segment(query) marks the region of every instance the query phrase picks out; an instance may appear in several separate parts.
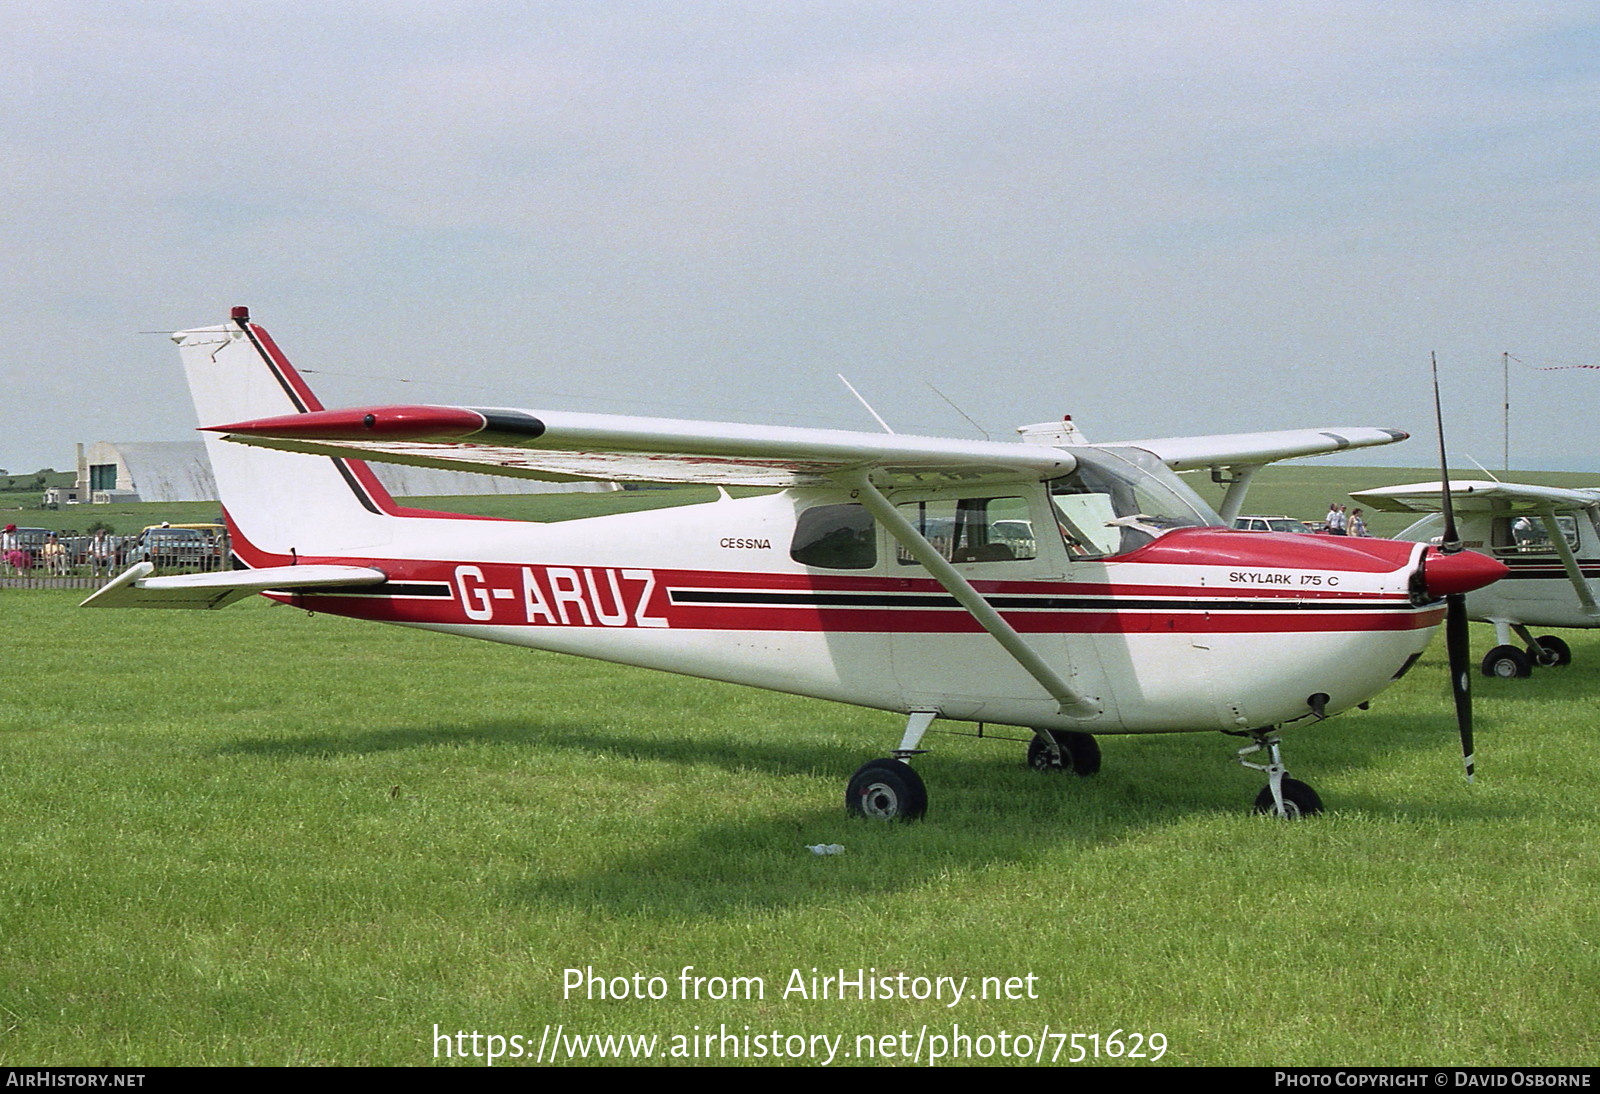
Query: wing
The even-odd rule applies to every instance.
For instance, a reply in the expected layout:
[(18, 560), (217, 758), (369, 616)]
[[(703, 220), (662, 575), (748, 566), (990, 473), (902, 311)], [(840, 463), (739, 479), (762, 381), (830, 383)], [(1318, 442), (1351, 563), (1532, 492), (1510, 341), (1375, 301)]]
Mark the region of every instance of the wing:
[(364, 567), (316, 564), (153, 577), (154, 567), (150, 562), (141, 562), (130, 568), (82, 602), (81, 607), (221, 608), (253, 594), (276, 590), (381, 584), (388, 579), (382, 571)]
[(860, 469), (869, 469), (875, 481), (885, 485), (1047, 478), (1069, 473), (1077, 462), (1067, 451), (1021, 442), (967, 441), (915, 436), (561, 412), (539, 412), (500, 408), (389, 406), (305, 413), (204, 428), (234, 442), (296, 452), (537, 479), (708, 483), (778, 487), (823, 484)]
[[(1450, 483), (1453, 507), (1458, 512), (1493, 512), (1501, 514), (1539, 514), (1551, 509), (1591, 508), (1600, 505), (1600, 490), (1562, 488), (1476, 480), (1457, 480)], [(1442, 511), (1443, 485), (1435, 482), (1377, 488), (1350, 493), (1351, 497), (1372, 508), (1387, 511), (1432, 513)]]
[[(234, 442), (287, 451), (536, 479), (689, 482), (780, 487), (823, 484), (844, 473), (870, 467), (875, 481), (888, 485), (1053, 477), (1069, 473), (1077, 463), (1068, 450), (1035, 443), (976, 441), (843, 431), (501, 408), (390, 406), (312, 412), (204, 428)], [(1408, 433), (1389, 429), (1351, 428), (1335, 430), (1301, 430), (1118, 442), (1153, 452), (1174, 470), (1259, 464), (1405, 440)]]
[(1142, 448), (1158, 456), (1175, 472), (1212, 467), (1239, 467), (1260, 465), (1285, 459), (1321, 455), (1352, 449), (1390, 444), (1407, 439), (1409, 434), (1401, 430), (1366, 427), (1309, 429), (1117, 442), (1121, 445)]

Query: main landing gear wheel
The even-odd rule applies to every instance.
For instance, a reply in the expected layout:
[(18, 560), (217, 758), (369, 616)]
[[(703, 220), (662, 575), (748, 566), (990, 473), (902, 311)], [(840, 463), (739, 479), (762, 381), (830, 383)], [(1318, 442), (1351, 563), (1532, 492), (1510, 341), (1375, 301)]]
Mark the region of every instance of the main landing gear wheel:
[(1505, 679), (1529, 677), (1532, 673), (1533, 660), (1520, 649), (1509, 645), (1502, 645), (1491, 649), (1482, 662), (1482, 673), (1487, 676)]
[(1094, 735), (1076, 731), (1049, 731), (1059, 749), (1059, 755), (1050, 749), (1037, 732), (1029, 745), (1027, 760), (1030, 769), (1043, 772), (1069, 772), (1082, 776), (1094, 775), (1101, 768), (1101, 752)]
[(1526, 653), (1533, 663), (1542, 667), (1555, 667), (1570, 664), (1572, 657), (1570, 647), (1564, 640), (1554, 636), (1539, 636), (1526, 649)]
[(927, 807), (927, 793), (923, 781), (909, 765), (897, 759), (886, 758), (870, 761), (857, 770), (848, 783), (846, 794), (846, 810), (853, 815), (886, 820), (914, 820), (923, 816)]
[(1254, 805), (1257, 814), (1276, 814), (1292, 820), (1320, 814), (1324, 808), (1319, 796), (1310, 786), (1296, 779), (1286, 777), (1281, 780), (1280, 788), (1283, 799), (1284, 812), (1279, 813), (1270, 785), (1263, 789), (1257, 797)]

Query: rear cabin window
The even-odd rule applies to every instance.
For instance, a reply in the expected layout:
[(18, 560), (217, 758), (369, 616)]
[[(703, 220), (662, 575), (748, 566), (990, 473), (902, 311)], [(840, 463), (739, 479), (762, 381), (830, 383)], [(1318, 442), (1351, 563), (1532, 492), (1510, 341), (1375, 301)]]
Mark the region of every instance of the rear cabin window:
[[(898, 507), (901, 513), (939, 552), (946, 560), (953, 563), (1002, 562), (1037, 558), (1037, 551), (1029, 505), (1023, 497), (940, 499), (902, 504)], [(915, 564), (916, 560), (901, 545), (897, 550), (897, 561), (902, 564)]]
[(835, 504), (812, 507), (799, 513), (791, 546), (791, 558), (806, 566), (831, 569), (869, 569), (877, 564), (875, 522), (865, 508), (858, 504)]

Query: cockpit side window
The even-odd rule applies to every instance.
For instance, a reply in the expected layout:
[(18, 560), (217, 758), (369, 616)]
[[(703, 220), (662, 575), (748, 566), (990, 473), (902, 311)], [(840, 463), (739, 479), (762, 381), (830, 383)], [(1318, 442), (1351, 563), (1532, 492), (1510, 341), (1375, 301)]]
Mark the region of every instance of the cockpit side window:
[(1122, 552), (1123, 532), (1114, 522), (1118, 517), (1110, 492), (1094, 489), (1077, 474), (1066, 479), (1055, 480), (1050, 485), (1050, 497), (1061, 533), (1069, 554), (1075, 557), (1102, 557)]
[(830, 504), (811, 507), (798, 515), (791, 545), (791, 558), (806, 566), (831, 569), (870, 569), (876, 565), (876, 524), (863, 505), (857, 504)]
[(1142, 449), (1082, 449), (1074, 452), (1079, 464), (1071, 474), (1048, 483), (1051, 502), (1068, 554), (1076, 558), (1102, 558), (1127, 553), (1178, 527), (1222, 526), (1221, 518), (1158, 459)]
[[(1491, 547), (1497, 557), (1547, 554), (1552, 555), (1557, 553), (1542, 519), (1536, 516), (1522, 515), (1513, 517), (1495, 517), (1491, 529)], [(1579, 536), (1577, 518), (1572, 515), (1556, 515), (1555, 521), (1573, 552), (1579, 549)]]

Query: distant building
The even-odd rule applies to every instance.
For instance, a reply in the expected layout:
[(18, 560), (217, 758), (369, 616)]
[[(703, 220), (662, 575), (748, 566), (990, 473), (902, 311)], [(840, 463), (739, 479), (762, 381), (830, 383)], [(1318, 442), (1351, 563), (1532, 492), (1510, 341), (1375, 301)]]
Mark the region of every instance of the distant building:
[(136, 501), (175, 502), (216, 500), (216, 486), (202, 442), (149, 442), (127, 443), (97, 442), (85, 449), (79, 445), (77, 484), (79, 497), (97, 503)]
[[(217, 501), (218, 492), (203, 442), (97, 442), (78, 446), (76, 498), (96, 503), (139, 501), (150, 502)], [(619, 488), (614, 483), (561, 483), (386, 464), (370, 465), (384, 487), (395, 497), (411, 497), (611, 491)]]

